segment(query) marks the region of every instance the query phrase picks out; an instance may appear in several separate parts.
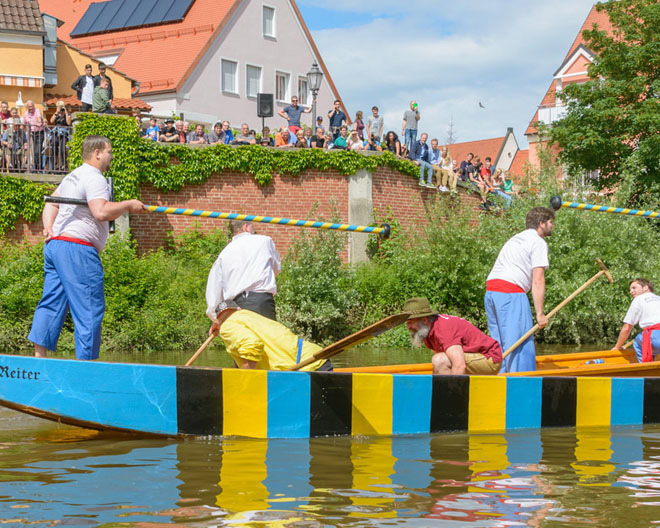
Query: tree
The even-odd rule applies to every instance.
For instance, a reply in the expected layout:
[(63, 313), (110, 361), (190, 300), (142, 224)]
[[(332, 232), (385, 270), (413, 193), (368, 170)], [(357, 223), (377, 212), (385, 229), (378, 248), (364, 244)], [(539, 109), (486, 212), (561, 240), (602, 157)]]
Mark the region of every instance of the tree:
[(599, 186), (613, 188), (623, 177), (623, 168), (633, 160), (639, 170), (637, 185), (647, 189), (660, 179), (660, 32), (660, 3), (656, 0), (611, 0), (597, 4), (596, 9), (608, 13), (612, 26), (612, 31), (604, 31), (596, 26), (582, 33), (588, 48), (597, 55), (588, 70), (590, 80), (581, 84), (569, 84), (558, 95), (568, 109), (564, 118), (554, 123), (550, 131), (551, 138), (563, 149), (560, 157), (570, 170), (590, 171), (599, 170), (601, 174)]

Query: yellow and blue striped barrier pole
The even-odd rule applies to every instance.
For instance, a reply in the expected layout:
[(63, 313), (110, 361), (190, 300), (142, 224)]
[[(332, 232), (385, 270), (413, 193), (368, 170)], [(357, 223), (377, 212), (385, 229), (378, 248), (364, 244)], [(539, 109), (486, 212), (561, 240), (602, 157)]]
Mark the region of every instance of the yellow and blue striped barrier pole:
[[(149, 205), (145, 205), (148, 211), (155, 213), (201, 217), (264, 223), (290, 226), (364, 233), (377, 234), (385, 239), (390, 237), (391, 227), (387, 224), (382, 224), (380, 227), (301, 220), (276, 217), (232, 213), (170, 207)], [(87, 205), (86, 200), (72, 198), (44, 196), (44, 202), (78, 205)]]
[(551, 206), (554, 211), (558, 210), (561, 208), (566, 208), (592, 211), (640, 217), (653, 218), (659, 217), (660, 213), (651, 211), (640, 210), (624, 208), (604, 206), (584, 203), (562, 201), (558, 195), (551, 198)]

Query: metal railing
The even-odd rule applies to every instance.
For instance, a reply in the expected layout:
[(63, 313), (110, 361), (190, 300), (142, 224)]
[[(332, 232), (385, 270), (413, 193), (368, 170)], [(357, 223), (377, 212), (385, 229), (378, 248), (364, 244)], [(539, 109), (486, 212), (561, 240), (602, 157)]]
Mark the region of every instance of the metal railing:
[(0, 170), (6, 173), (40, 173), (65, 174), (69, 172), (67, 144), (72, 135), (72, 127), (64, 126), (50, 126), (36, 127), (24, 124), (6, 122), (2, 124)]

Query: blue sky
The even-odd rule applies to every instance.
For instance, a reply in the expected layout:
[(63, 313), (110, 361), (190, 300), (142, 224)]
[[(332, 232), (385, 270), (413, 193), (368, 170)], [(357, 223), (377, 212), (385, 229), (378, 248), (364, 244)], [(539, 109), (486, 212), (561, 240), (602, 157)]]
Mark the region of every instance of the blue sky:
[(594, 0), (553, 0), (549, 2), (514, 0), (501, 1), (485, 0), (422, 0), (365, 2), (357, 0), (336, 0), (325, 5), (313, 0), (297, 0), (298, 5), (338, 89), (352, 117), (358, 109), (367, 115), (375, 103), (385, 118), (385, 129), (401, 133), (402, 114), (412, 98), (418, 102), (421, 114), (419, 129), (444, 142), (452, 119), (458, 142), (503, 136), (511, 126), (522, 149), (526, 147), (525, 130), (552, 79), (590, 10)]

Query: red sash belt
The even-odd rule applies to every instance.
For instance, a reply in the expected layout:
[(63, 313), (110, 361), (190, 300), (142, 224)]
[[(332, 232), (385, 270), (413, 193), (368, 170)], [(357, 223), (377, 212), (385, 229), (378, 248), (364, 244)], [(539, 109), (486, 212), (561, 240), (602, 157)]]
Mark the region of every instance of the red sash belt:
[(87, 246), (94, 247), (93, 244), (84, 240), (76, 238), (64, 236), (56, 236), (49, 239), (52, 240), (60, 240), (78, 244)]
[(486, 288), (487, 291), (503, 293), (525, 293), (523, 289), (517, 285), (507, 281), (500, 279), (492, 279), (487, 281)]
[(642, 334), (642, 362), (644, 363), (653, 361), (651, 334), (653, 330), (660, 330), (660, 323), (658, 324), (652, 325), (644, 328)]

